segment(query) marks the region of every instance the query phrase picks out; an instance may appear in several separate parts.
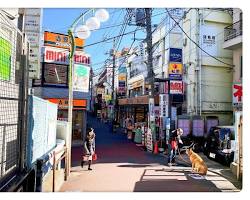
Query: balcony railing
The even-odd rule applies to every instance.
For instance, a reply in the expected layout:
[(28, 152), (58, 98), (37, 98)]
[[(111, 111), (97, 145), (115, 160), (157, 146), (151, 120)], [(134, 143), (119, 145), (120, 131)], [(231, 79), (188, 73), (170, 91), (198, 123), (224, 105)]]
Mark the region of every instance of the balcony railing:
[(226, 27), (224, 30), (224, 41), (227, 41), (237, 37), (238, 36), (242, 35), (242, 20), (239, 21), (231, 25)]

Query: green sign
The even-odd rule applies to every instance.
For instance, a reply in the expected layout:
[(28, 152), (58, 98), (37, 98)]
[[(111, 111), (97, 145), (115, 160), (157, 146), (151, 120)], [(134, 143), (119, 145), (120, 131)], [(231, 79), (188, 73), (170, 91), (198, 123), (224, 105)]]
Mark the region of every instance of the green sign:
[(76, 72), (77, 76), (88, 76), (88, 69), (84, 66), (80, 65), (76, 65)]
[(9, 81), (10, 80), (11, 66), (11, 43), (1, 37), (0, 38), (0, 80), (5, 80)]

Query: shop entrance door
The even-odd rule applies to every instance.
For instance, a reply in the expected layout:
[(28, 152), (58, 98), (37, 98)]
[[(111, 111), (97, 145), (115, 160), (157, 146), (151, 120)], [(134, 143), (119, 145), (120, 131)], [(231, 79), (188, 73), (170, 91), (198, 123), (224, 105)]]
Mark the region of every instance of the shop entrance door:
[(81, 140), (82, 142), (83, 138), (83, 110), (74, 110), (73, 113), (73, 118), (72, 125), (73, 131), (72, 140)]

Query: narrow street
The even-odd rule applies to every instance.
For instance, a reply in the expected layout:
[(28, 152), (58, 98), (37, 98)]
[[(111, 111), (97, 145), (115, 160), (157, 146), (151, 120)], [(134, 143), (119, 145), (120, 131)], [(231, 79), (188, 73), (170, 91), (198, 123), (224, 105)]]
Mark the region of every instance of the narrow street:
[[(80, 165), (80, 159), (82, 152), (81, 147), (74, 147), (72, 150), (72, 164), (71, 175), (61, 188), (60, 191), (65, 192), (78, 192), (82, 191), (91, 192), (116, 192), (120, 191), (127, 192), (140, 192), (142, 191), (155, 192), (163, 191), (202, 192), (239, 191), (236, 187), (240, 187), (238, 182), (233, 178), (229, 168), (223, 166), (213, 161), (209, 160), (204, 157), (204, 159), (209, 168), (206, 178), (201, 180), (197, 180), (191, 177), (191, 167), (189, 167), (180, 160), (178, 166), (167, 167), (166, 162), (166, 158), (162, 155), (155, 155), (149, 152), (144, 151), (143, 149), (127, 139), (125, 133), (111, 133), (109, 126), (92, 117), (88, 117), (88, 123), (95, 129), (96, 137), (96, 150), (98, 155), (98, 159), (92, 166), (93, 171), (88, 171), (86, 164), (82, 169)], [(188, 158), (183, 154), (183, 158), (188, 161)]]

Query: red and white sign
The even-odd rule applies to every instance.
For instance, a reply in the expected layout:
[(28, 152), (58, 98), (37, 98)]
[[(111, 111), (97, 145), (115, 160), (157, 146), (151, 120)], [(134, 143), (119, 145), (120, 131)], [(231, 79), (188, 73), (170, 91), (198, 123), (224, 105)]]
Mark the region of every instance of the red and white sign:
[(171, 79), (170, 84), (170, 94), (183, 94), (183, 82), (181, 81), (174, 81), (174, 80), (172, 81)]
[[(66, 49), (50, 47), (47, 47), (47, 46), (42, 48), (43, 56), (43, 61), (47, 63), (51, 63), (60, 64), (69, 65), (69, 51)], [(90, 63), (90, 59), (89, 55), (85, 54), (85, 53), (80, 51), (76, 51), (74, 57), (74, 62), (80, 64), (89, 65)]]
[(242, 102), (242, 83), (234, 83), (233, 86), (233, 102), (234, 106), (236, 104), (241, 104)]

